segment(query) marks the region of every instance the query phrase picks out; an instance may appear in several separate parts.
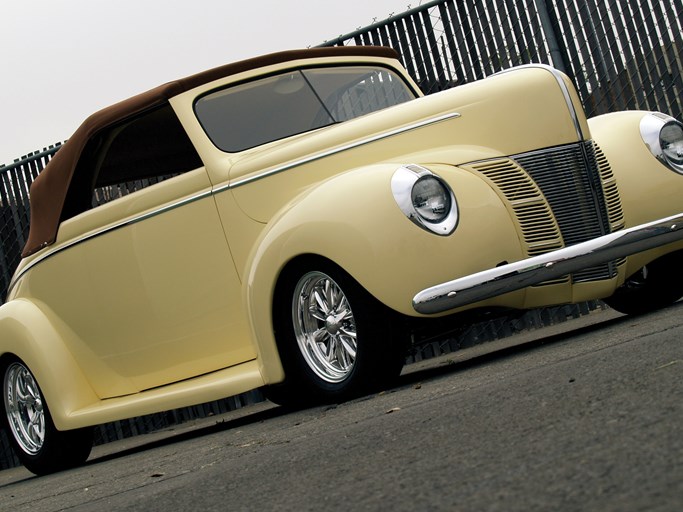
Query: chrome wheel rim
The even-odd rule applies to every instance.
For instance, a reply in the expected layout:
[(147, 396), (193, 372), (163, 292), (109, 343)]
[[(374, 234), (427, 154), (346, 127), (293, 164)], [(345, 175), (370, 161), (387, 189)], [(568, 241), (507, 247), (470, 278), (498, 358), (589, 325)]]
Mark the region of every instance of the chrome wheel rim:
[(295, 289), (292, 311), (294, 330), (298, 346), (307, 364), (316, 375), (328, 383), (340, 383), (350, 376), (355, 363), (357, 348), (356, 322), (348, 300), (339, 285), (329, 276), (321, 272), (316, 271), (307, 273), (299, 281)]
[(42, 397), (37, 383), (30, 372), (22, 363), (12, 363), (6, 370), (3, 384), (5, 407), (10, 430), (23, 451), (29, 454), (34, 455), (38, 453), (43, 445), (45, 437), (45, 416)]

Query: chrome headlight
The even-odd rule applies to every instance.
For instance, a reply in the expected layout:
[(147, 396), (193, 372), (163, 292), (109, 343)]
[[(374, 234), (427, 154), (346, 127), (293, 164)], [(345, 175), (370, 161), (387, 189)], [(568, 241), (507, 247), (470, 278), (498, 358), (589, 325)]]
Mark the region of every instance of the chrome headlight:
[(683, 169), (683, 126), (679, 123), (675, 121), (671, 121), (664, 125), (661, 130), (659, 135), (660, 145), (665, 158), (672, 165), (680, 169)]
[(445, 236), (450, 234), (455, 230), (458, 220), (458, 209), (454, 194), (446, 182), (426, 168), (416, 165), (406, 165), (396, 169), (391, 182), (392, 192), (397, 203), (402, 212), (415, 224), (434, 233)]
[(655, 157), (668, 167), (679, 174), (683, 174), (683, 124), (671, 117), (660, 113), (652, 113), (643, 117), (640, 124), (640, 129), (643, 140)]

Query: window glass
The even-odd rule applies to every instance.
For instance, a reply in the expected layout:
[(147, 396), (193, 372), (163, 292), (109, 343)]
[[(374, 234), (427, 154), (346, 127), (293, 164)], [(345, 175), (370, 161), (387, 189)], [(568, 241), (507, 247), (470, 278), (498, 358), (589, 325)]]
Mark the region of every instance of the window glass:
[(408, 89), (404, 81), (387, 69), (379, 68), (355, 67), (345, 67), (343, 68), (311, 69), (302, 71), (305, 76), (317, 93), (336, 122), (341, 122), (414, 99), (414, 94)]
[(415, 95), (403, 80), (388, 69), (365, 66), (351, 66), (298, 70), (215, 91), (199, 98), (195, 104), (195, 112), (207, 135), (218, 148), (227, 152), (237, 152), (269, 142), (334, 124), (413, 99)]
[(202, 166), (202, 162), (170, 105), (167, 104), (103, 130), (94, 135), (87, 143), (76, 167), (67, 195), (61, 219), (65, 220), (89, 209)]

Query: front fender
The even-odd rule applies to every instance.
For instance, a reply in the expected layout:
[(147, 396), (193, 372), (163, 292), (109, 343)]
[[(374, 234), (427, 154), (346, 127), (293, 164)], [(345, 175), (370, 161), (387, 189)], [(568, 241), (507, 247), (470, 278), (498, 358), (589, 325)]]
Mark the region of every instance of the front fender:
[[(262, 234), (251, 255), (244, 282), (248, 312), (257, 343), (266, 382), (276, 382), (281, 376), (273, 332), (271, 313), (275, 286), (281, 272), (286, 264), (299, 256), (312, 254), (327, 258), (343, 268), (371, 294), (387, 306), (406, 315), (417, 315), (412, 306), (412, 299), (417, 292), (450, 276), (465, 275), (495, 266), (505, 261), (515, 261), (523, 257), (519, 236), (507, 210), (496, 193), (479, 177), (467, 171), (448, 165), (428, 165), (430, 169), (449, 183), (455, 193), (460, 215), (458, 228), (449, 236), (439, 236), (415, 226), (399, 209), (392, 194), (390, 181), (399, 164), (380, 164), (344, 173), (309, 190), (276, 216)], [(520, 292), (498, 300), (496, 304), (520, 305), (524, 294)]]
[(70, 412), (97, 401), (96, 395), (65, 345), (60, 334), (51, 321), (35, 303), (25, 299), (15, 299), (0, 306), (0, 358), (15, 356), (22, 360), (29, 368), (34, 375), (46, 400), (56, 427), (61, 430), (71, 428), (67, 418)]
[[(655, 158), (642, 139), (640, 131), (641, 120), (650, 113), (642, 111), (625, 111), (598, 116), (589, 120), (590, 134), (609, 162), (615, 177), (623, 209), (626, 228), (649, 222), (680, 213), (683, 209), (683, 176), (676, 173), (666, 167)], [(683, 247), (682, 243), (678, 243), (628, 257), (627, 275), (632, 274), (650, 261), (664, 254)]]

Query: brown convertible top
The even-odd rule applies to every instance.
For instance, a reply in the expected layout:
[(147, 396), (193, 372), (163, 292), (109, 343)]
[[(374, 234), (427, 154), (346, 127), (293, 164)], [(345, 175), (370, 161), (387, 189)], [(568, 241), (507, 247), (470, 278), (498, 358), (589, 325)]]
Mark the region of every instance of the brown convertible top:
[(150, 108), (163, 104), (171, 97), (211, 81), (253, 69), (295, 60), (323, 57), (350, 56), (369, 56), (391, 58), (397, 58), (398, 54), (392, 49), (383, 47), (352, 46), (348, 47), (332, 47), (285, 51), (232, 63), (162, 85), (151, 90), (110, 106), (93, 114), (85, 120), (68, 141), (55, 155), (33, 183), (30, 190), (30, 230), (28, 239), (21, 256), (25, 257), (54, 242), (56, 237), (64, 202), (75, 167), (88, 140), (99, 131), (106, 127)]

